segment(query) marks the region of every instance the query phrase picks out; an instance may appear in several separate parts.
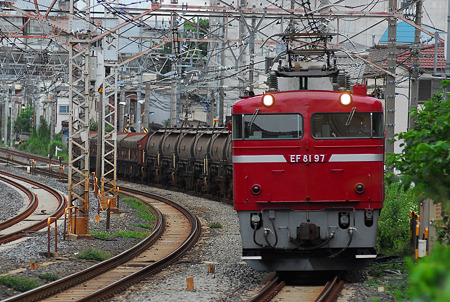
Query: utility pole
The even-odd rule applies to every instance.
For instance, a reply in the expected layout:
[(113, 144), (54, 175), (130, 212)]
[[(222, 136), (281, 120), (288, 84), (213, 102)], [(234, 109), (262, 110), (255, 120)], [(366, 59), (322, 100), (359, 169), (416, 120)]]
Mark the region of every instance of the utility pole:
[(150, 84), (151, 83), (147, 82), (145, 88), (145, 97), (144, 110), (143, 125), (149, 132), (150, 130), (150, 122), (149, 124), (150, 118)]
[(121, 104), (120, 108), (119, 127), (119, 131), (124, 131), (124, 120), (127, 115), (126, 112), (127, 112), (125, 108), (126, 108), (126, 101), (125, 94), (125, 90), (124, 86), (120, 86), (120, 104)]
[(138, 68), (139, 72), (138, 77), (137, 99), (136, 106), (136, 132), (140, 133), (141, 131), (142, 119), (141, 106), (143, 101), (142, 96), (142, 69), (140, 63)]
[(55, 85), (55, 87), (50, 93), (50, 100), (49, 104), (50, 110), (50, 115), (51, 119), (50, 126), (50, 138), (52, 142), (54, 139), (55, 133), (55, 129), (57, 122), (57, 114), (56, 116), (57, 108), (57, 88)]
[[(244, 44), (244, 40), (246, 24), (245, 18), (243, 17), (242, 10), (243, 8), (247, 7), (247, 0), (241, 0), (240, 3), (239, 10), (241, 14), (241, 21), (243, 21), (239, 23), (239, 42), (240, 40), (239, 51), (240, 55), (239, 57), (239, 61), (236, 62), (236, 69), (237, 71), (240, 64), (240, 66), (244, 66), (246, 65), (245, 56), (246, 52), (244, 54), (246, 47)], [(242, 79), (240, 79), (241, 88), (240, 91), (240, 96), (244, 96), (245, 86), (246, 82)]]
[(172, 37), (172, 54), (176, 57), (173, 57), (171, 70), (172, 70), (171, 92), (170, 115), (170, 126), (176, 126), (177, 122), (177, 107), (178, 85), (178, 79), (181, 75), (177, 75), (178, 55), (179, 52), (177, 48), (178, 46), (177, 39), (178, 41), (178, 33), (177, 29), (178, 23), (176, 19), (176, 14), (172, 13), (171, 23)]
[[(446, 45), (446, 68), (445, 72), (446, 74), (446, 78), (448, 81), (450, 74), (450, 40), (449, 36), (450, 28), (450, 0), (448, 0), (448, 7), (447, 26), (447, 38)], [(445, 101), (447, 101), (448, 97), (449, 89), (449, 84), (446, 85), (446, 90), (444, 94)]]
[[(252, 24), (251, 28), (248, 28), (248, 30), (250, 35), (249, 40), (249, 48), (250, 60), (249, 81), (249, 91), (253, 93), (254, 93), (254, 75), (255, 55), (255, 42), (256, 22), (256, 18), (252, 16)], [(263, 18), (259, 19), (262, 20)]]
[(102, 150), (101, 183), (100, 194), (102, 206), (104, 209), (109, 208), (111, 211), (118, 212), (117, 201), (117, 173), (116, 169), (117, 165), (117, 112), (116, 108), (118, 103), (117, 98), (118, 83), (117, 61), (117, 57), (113, 58), (108, 58), (109, 60), (105, 62), (105, 77), (103, 82), (102, 99), (102, 104), (101, 111), (104, 112), (104, 117), (102, 121)]
[[(408, 111), (408, 115), (412, 114), (411, 113), (411, 109), (418, 107), (419, 83), (419, 76), (420, 62), (419, 58), (420, 54), (420, 41), (421, 31), (416, 27), (415, 29), (414, 44), (412, 52), (413, 58), (413, 62), (411, 76), (411, 97), (409, 106)], [(415, 22), (417, 26), (421, 26), (422, 14), (422, 0), (418, 0), (415, 5), (416, 5), (416, 11)], [(408, 130), (413, 129), (415, 122), (415, 118), (411, 118), (409, 115), (409, 121)], [(436, 45), (440, 41), (435, 40)]]
[(15, 125), (15, 85), (13, 82), (11, 85), (11, 115), (10, 113), (11, 119), (10, 140), (10, 146), (13, 147), (14, 147), (15, 143), (15, 133), (14, 129)]
[(225, 63), (225, 43), (226, 39), (225, 34), (225, 24), (226, 20), (225, 17), (222, 17), (220, 30), (221, 32), (222, 43), (220, 43), (220, 74), (219, 87), (218, 91), (219, 93), (218, 97), (219, 107), (219, 112), (218, 116), (219, 124), (224, 124), (224, 107), (225, 95), (224, 91)]
[(10, 86), (6, 85), (4, 87), (4, 105), (3, 124), (3, 132), (4, 140), (3, 142), (6, 147), (8, 144), (8, 126), (9, 106), (9, 87)]
[[(387, 73), (386, 78), (385, 101), (386, 115), (386, 125), (385, 129), (386, 133), (386, 146), (385, 150), (386, 154), (394, 153), (394, 147), (393, 140), (395, 128), (395, 77)], [(388, 19), (388, 46), (387, 69), (391, 74), (395, 74), (396, 68), (396, 47), (397, 25), (397, 20), (392, 14)], [(396, 9), (396, 0), (389, 0), (389, 13), (393, 14)]]
[[(69, 212), (69, 225), (68, 229), (69, 235), (73, 238), (86, 238), (91, 237), (89, 233), (89, 142), (88, 138), (89, 132), (89, 120), (90, 82), (96, 80), (90, 77), (90, 51), (91, 47), (90, 38), (91, 33), (90, 26), (90, 0), (71, 0), (69, 10), (70, 10), (69, 29), (71, 32), (69, 35), (69, 150), (79, 150), (80, 154), (74, 154), (74, 152), (69, 152), (68, 173), (68, 182), (69, 190), (68, 197), (69, 207), (75, 210)], [(81, 16), (82, 19), (76, 18), (74, 16)]]
[[(117, 165), (117, 130), (118, 80), (118, 58), (119, 38), (117, 32), (112, 33), (103, 37), (98, 36), (91, 40), (94, 42), (101, 41), (101, 51), (98, 57), (98, 76), (97, 80), (101, 89), (99, 90), (101, 98), (100, 107), (103, 117), (101, 121), (101, 135), (102, 139), (101, 144), (101, 173), (98, 177), (100, 178), (100, 200), (102, 209), (107, 211), (118, 212), (117, 201), (117, 173), (116, 169)], [(119, 24), (118, 17), (111, 17), (110, 22), (114, 22), (114, 28)], [(116, 0), (114, 6), (118, 6), (119, 2)]]
[[(137, 96), (136, 111), (136, 132), (140, 133), (141, 131), (142, 120), (141, 107), (143, 99), (142, 98), (142, 90), (143, 72), (143, 68), (141, 58), (137, 58), (138, 70)], [(139, 53), (143, 52), (142, 51), (142, 40), (141, 38), (141, 43), (139, 43)], [(142, 37), (142, 27), (139, 27), (140, 32), (139, 36)]]
[(98, 83), (100, 75), (103, 71), (105, 67), (102, 54), (99, 54), (95, 57), (90, 57), (90, 63), (97, 66), (95, 67), (96, 74), (96, 82), (94, 94), (97, 96), (96, 106), (97, 114), (97, 151), (96, 162), (95, 173), (97, 180), (102, 179), (102, 158), (103, 150), (102, 148), (104, 119), (103, 104), (103, 79)]
[(39, 89), (35, 83), (34, 82), (33, 89), (32, 99), (35, 106), (35, 116), (36, 130), (38, 130), (40, 126), (40, 115), (41, 117), (40, 110), (40, 96)]
[[(1, 123), (0, 132), (0, 144), (4, 141), (3, 134), (4, 124), (5, 108), (0, 106), (0, 114), (1, 118), (0, 125)], [(2, 85), (0, 89), (0, 97), (3, 102), (5, 102), (5, 95), (4, 86)]]

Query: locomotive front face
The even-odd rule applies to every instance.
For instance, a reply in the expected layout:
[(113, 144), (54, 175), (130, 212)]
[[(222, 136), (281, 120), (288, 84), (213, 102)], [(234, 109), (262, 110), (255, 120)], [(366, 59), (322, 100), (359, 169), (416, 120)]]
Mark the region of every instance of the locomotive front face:
[(383, 173), (384, 164), (382, 107), (380, 102), (372, 98), (332, 92), (310, 91), (277, 93), (247, 99), (237, 102), (233, 107), (233, 146), (234, 202), (240, 220), (245, 260), (257, 270), (318, 270), (347, 269), (357, 259), (372, 258), (375, 244), (378, 217), (384, 198)]

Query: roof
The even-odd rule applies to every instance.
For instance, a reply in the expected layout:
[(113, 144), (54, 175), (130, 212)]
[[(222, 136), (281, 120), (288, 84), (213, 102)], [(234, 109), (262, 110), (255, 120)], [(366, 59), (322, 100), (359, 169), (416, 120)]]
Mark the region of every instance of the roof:
[[(383, 68), (386, 68), (386, 62), (387, 54), (388, 52), (386, 47), (381, 48), (379, 46), (372, 48), (369, 50), (369, 54), (367, 60)], [(375, 75), (378, 76), (382, 73), (379, 69), (369, 64), (366, 64), (365, 67), (364, 74), (366, 77)]]
[[(430, 45), (424, 45), (420, 47), (419, 64), (419, 68), (423, 71), (431, 73), (434, 67), (434, 63), (435, 43)], [(387, 60), (388, 52), (387, 48), (378, 46), (369, 50), (368, 61), (372, 62), (383, 68), (387, 68)], [(407, 49), (397, 49), (397, 64), (402, 65), (408, 68), (412, 67), (412, 49), (408, 47)], [(443, 42), (438, 43), (437, 58), (437, 67), (438, 71), (445, 70), (446, 62), (444, 54), (445, 52), (445, 47)], [(375, 67), (367, 64), (364, 73), (366, 77), (373, 75), (379, 76), (382, 72)]]
[[(432, 70), (434, 67), (435, 43), (430, 45), (425, 45), (420, 48), (420, 69), (427, 69)], [(437, 50), (437, 66), (438, 70), (441, 69), (445, 70), (446, 65), (445, 54), (444, 56), (445, 51), (445, 47), (443, 42), (439, 42)], [(412, 67), (412, 51), (407, 51), (397, 56), (397, 62), (406, 66)]]
[[(414, 43), (415, 29), (415, 27), (405, 22), (400, 22), (398, 23), (397, 24), (397, 43), (401, 43), (410, 44)], [(387, 43), (388, 41), (388, 29), (386, 29), (386, 30), (382, 36), (379, 41), (379, 43)], [(423, 32), (421, 32), (421, 41), (425, 41), (433, 39), (431, 36)], [(424, 28), (427, 26), (421, 26)]]
[(344, 57), (338, 57), (337, 64), (338, 68), (347, 71), (353, 84), (353, 82), (360, 83), (360, 79), (362, 79), (365, 69), (365, 64), (362, 60), (358, 58)]

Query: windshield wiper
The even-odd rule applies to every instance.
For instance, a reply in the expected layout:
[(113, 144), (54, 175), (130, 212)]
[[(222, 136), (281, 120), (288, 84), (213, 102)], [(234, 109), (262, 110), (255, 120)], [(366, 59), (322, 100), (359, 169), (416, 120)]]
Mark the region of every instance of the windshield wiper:
[(248, 125), (249, 129), (251, 128), (260, 110), (259, 108), (256, 108), (254, 114), (253, 114), (251, 119)]
[(355, 112), (357, 108), (355, 107), (353, 107), (349, 115), (345, 124), (345, 126), (349, 126), (351, 122)]

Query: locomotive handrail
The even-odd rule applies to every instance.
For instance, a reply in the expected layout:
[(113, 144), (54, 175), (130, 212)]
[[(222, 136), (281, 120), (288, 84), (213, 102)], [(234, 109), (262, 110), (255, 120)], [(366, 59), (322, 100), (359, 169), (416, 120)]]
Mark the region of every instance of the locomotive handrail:
[(336, 149), (339, 148), (378, 148), (383, 147), (382, 143), (381, 145), (354, 145), (336, 146), (326, 146), (318, 145), (313, 147), (317, 149), (323, 148), (325, 149), (328, 148)]
[(291, 146), (282, 146), (278, 145), (276, 146), (246, 146), (244, 147), (234, 146), (233, 149), (300, 149), (303, 147), (299, 145)]

